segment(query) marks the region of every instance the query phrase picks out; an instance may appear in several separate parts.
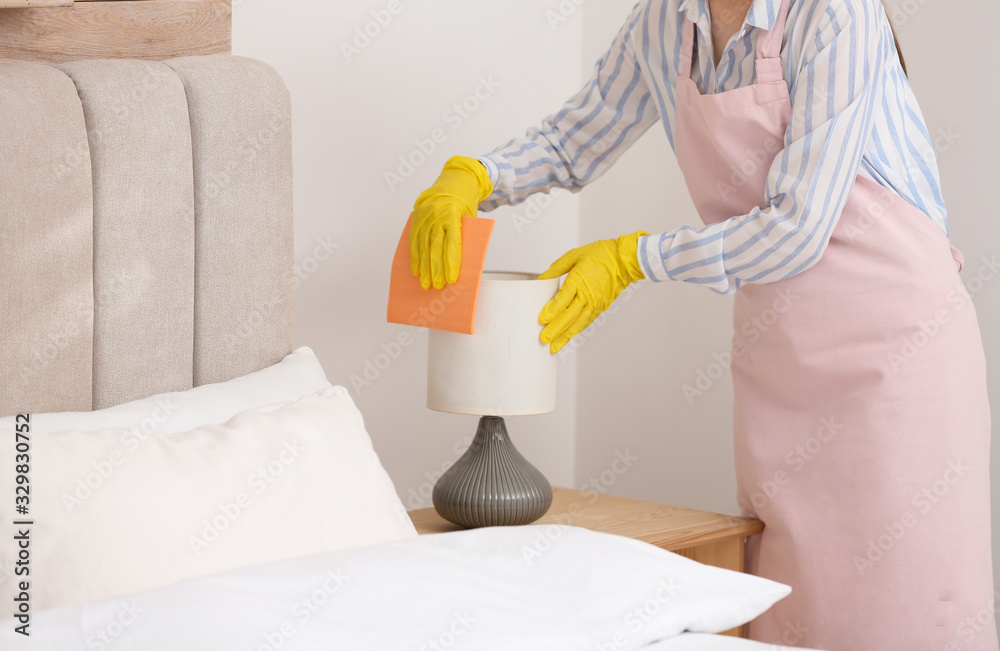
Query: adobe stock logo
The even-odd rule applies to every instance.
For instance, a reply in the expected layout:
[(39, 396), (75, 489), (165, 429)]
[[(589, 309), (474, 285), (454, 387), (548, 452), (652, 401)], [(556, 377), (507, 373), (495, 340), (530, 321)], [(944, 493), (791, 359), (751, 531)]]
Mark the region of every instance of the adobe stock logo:
[(851, 559), (859, 577), (863, 577), (883, 559), (890, 556), (910, 530), (919, 525), (922, 519), (948, 499), (948, 495), (966, 476), (972, 469), (959, 459), (948, 461), (939, 478), (929, 483), (913, 494), (911, 501), (912, 508), (893, 515), (876, 531), (866, 541), (867, 547), (862, 554), (854, 554)]
[[(415, 174), (449, 139), (449, 131), (442, 127), (435, 127), (423, 136), (413, 139), (414, 147), (396, 157), (395, 168), (384, 172), (383, 177), (390, 191), (394, 192)], [(441, 121), (450, 128), (451, 133), (457, 131), (480, 110), (487, 101), (494, 96), (503, 83), (495, 79), (493, 74), (479, 75), (477, 85), (467, 94), (454, 102), (441, 114)]]
[(390, 0), (384, 8), (370, 11), (371, 19), (361, 25), (355, 27), (352, 41), (342, 41), (339, 46), (346, 61), (350, 63), (366, 49), (371, 45), (374, 40), (381, 36), (383, 32), (404, 9), (400, 0)]
[(365, 358), (363, 368), (360, 374), (354, 373), (349, 376), (349, 381), (356, 396), (361, 396), (366, 388), (371, 387), (403, 352), (407, 348), (413, 344), (415, 340), (408, 331), (400, 331), (395, 340), (381, 343), (379, 352), (372, 357)]

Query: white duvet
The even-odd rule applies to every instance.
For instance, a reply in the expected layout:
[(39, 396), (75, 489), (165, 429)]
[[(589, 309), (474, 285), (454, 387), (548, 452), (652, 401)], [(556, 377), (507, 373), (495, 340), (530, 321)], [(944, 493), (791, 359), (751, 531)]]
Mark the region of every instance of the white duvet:
[(685, 633), (645, 647), (645, 651), (783, 651), (809, 651), (805, 649), (766, 644), (733, 637), (698, 633)]
[(482, 529), (420, 537), (387, 544), (278, 562), (183, 582), (160, 589), (94, 604), (32, 614), (29, 638), (15, 633), (16, 620), (0, 621), (0, 649), (102, 649), (150, 651), (404, 650), (421, 651), (565, 650), (624, 651), (639, 649), (674, 651), (685, 649), (762, 651), (778, 648), (721, 636), (684, 634), (721, 632), (751, 620), (791, 591), (787, 586), (756, 577), (709, 567), (638, 541), (571, 527), (541, 526)]

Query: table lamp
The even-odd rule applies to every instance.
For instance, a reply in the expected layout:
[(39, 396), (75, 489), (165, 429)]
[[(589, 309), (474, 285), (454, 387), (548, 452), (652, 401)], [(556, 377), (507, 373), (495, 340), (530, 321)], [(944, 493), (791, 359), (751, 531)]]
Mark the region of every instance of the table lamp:
[(481, 281), (475, 315), (474, 335), (437, 330), (429, 331), (427, 407), (438, 411), (481, 416), (475, 436), (468, 450), (438, 479), (431, 496), (436, 510), (444, 519), (466, 528), (528, 524), (545, 514), (552, 502), (552, 488), (547, 479), (518, 452), (510, 440), (503, 417), (549, 413), (556, 407), (557, 360), (539, 339), (542, 327), (538, 322), (538, 314), (559, 288), (559, 279), (537, 280), (535, 273), (485, 272)]

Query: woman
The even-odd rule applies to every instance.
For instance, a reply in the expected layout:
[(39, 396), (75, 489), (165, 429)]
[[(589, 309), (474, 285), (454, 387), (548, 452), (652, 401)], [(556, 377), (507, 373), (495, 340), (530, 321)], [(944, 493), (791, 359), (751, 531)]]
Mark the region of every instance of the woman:
[[(754, 640), (840, 651), (998, 650), (995, 628), (981, 618), (994, 607), (990, 547), (989, 454), (990, 421), (982, 345), (974, 309), (958, 275), (962, 254), (948, 243), (945, 209), (929, 136), (904, 71), (888, 20), (878, 0), (644, 0), (637, 5), (586, 86), (539, 128), (477, 160), (455, 156), (415, 205), (411, 244), (412, 269), (426, 287), (456, 281), (461, 253), (460, 215), (522, 201), (532, 193), (558, 187), (577, 190), (600, 176), (655, 121), (662, 120), (704, 224), (651, 235), (641, 232), (577, 248), (559, 259), (542, 277), (567, 275), (561, 290), (540, 314), (543, 340), (554, 353), (602, 312), (629, 283), (644, 279), (692, 282), (735, 297), (733, 364), (737, 471), (740, 509), (767, 525), (748, 545), (749, 570), (792, 586), (793, 593), (749, 626)], [(780, 301), (787, 306), (769, 328), (746, 327)]]

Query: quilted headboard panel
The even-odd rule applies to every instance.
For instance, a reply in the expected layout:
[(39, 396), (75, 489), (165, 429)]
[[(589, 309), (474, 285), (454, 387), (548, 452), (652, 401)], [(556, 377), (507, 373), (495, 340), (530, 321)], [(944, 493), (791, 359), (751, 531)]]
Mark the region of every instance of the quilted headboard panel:
[(0, 360), (2, 364), (0, 416), (21, 412), (92, 410), (154, 394), (230, 379), (275, 363), (290, 351), (292, 302), (292, 189), (290, 107), (287, 89), (273, 69), (259, 61), (224, 54), (157, 61), (91, 60), (52, 65), (0, 61), (0, 296)]

